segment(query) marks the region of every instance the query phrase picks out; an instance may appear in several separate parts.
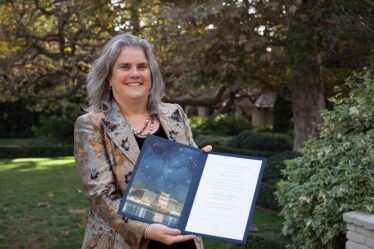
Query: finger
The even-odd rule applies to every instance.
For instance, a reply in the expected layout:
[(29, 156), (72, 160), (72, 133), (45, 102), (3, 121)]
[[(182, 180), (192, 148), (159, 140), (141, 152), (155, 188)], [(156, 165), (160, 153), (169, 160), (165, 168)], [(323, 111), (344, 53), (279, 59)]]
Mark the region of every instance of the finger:
[(172, 237), (170, 243), (172, 244), (186, 241), (191, 240), (196, 238), (196, 236), (194, 235), (180, 235), (178, 236)]
[(181, 235), (181, 231), (180, 230), (171, 228), (166, 228), (168, 229), (165, 229), (164, 233), (168, 235), (176, 236)]
[(205, 152), (209, 152), (212, 151), (213, 147), (210, 145), (208, 145), (204, 147), (201, 149)]

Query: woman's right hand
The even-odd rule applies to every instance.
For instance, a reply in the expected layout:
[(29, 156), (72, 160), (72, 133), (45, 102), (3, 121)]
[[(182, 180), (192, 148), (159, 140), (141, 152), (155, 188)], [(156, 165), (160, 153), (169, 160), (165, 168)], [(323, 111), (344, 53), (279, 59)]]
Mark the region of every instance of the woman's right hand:
[(170, 228), (162, 224), (156, 224), (156, 223), (148, 226), (147, 230), (146, 228), (145, 238), (148, 239), (161, 242), (167, 245), (168, 245), (193, 239), (197, 238), (196, 237), (195, 235), (183, 235), (180, 230), (172, 228)]

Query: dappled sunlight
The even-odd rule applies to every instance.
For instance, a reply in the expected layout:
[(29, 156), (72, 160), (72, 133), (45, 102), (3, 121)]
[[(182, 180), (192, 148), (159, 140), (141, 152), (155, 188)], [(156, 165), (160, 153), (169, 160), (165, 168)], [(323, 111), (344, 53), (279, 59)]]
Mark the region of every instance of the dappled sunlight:
[(6, 159), (0, 160), (0, 171), (11, 170), (15, 170), (23, 172), (24, 171), (31, 171), (48, 169), (52, 166), (74, 165), (74, 157), (57, 157), (55, 158), (26, 158), (10, 159)]
[(88, 201), (84, 198), (80, 187), (80, 183), (74, 165), (74, 157), (68, 157), (30, 158), (8, 159), (0, 159), (0, 211), (2, 215), (0, 219), (0, 248), (80, 248), (81, 241), (83, 237), (88, 209)]

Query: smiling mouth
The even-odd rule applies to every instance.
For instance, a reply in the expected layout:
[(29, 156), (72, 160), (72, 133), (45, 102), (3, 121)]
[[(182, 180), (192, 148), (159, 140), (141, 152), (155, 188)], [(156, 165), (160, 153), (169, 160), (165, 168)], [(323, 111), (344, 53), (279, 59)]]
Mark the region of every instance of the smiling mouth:
[(143, 85), (143, 83), (137, 82), (128, 82), (130, 83), (125, 83), (126, 86), (134, 87)]

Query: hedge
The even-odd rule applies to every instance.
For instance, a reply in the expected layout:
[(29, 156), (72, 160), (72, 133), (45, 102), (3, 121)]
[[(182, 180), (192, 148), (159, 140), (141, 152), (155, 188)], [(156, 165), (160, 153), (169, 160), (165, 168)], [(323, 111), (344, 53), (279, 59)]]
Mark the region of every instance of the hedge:
[(248, 238), (246, 243), (242, 245), (234, 245), (230, 248), (233, 249), (285, 249), (288, 241), (288, 238), (282, 235), (281, 231), (281, 227), (276, 227), (260, 226), (262, 227), (258, 227), (259, 231), (260, 232), (253, 232), (249, 234)]
[(264, 173), (261, 186), (260, 191), (257, 202), (257, 205), (261, 207), (277, 211), (281, 210), (277, 202), (275, 194), (276, 190), (276, 185), (283, 177), (281, 173), (286, 166), (285, 160), (293, 159), (301, 155), (301, 153), (290, 151), (286, 151), (284, 152), (278, 153), (272, 156), (268, 159), (268, 163)]
[(326, 110), (322, 112), (324, 125), (320, 130), (320, 135), (318, 139), (310, 139), (305, 143), (302, 156), (286, 162), (287, 166), (283, 172), (286, 178), (280, 182), (276, 193), (279, 203), (282, 208), (281, 214), (285, 220), (283, 230), (285, 234), (290, 236), (290, 243), (287, 248), (294, 249), (306, 249), (323, 248), (336, 249), (344, 248), (346, 241), (346, 225), (342, 218), (344, 213), (353, 210), (358, 210), (374, 214), (374, 93), (374, 73), (368, 70), (348, 80), (344, 86), (345, 89), (352, 89), (348, 97), (343, 90), (331, 100), (334, 105), (333, 110)]
[(215, 146), (214, 148), (213, 146), (213, 151), (216, 152), (229, 153), (247, 156), (264, 157), (271, 157), (274, 153), (275, 152), (263, 151), (259, 151), (246, 149), (227, 147), (229, 146)]
[(279, 152), (283, 151), (292, 150), (292, 138), (290, 135), (282, 133), (261, 132), (243, 131), (238, 135), (232, 138), (227, 144), (227, 146), (235, 148), (247, 149), (249, 150), (264, 151)]
[(266, 182), (262, 182), (260, 189), (260, 190), (257, 201), (257, 205), (263, 208), (265, 208), (270, 209), (275, 211), (279, 211), (280, 209), (279, 205), (277, 203), (275, 194), (276, 190), (276, 182), (272, 182), (270, 183)]
[(7, 146), (0, 146), (0, 158), (15, 158), (36, 157), (44, 157), (67, 156), (72, 156), (74, 152), (74, 150), (73, 145), (50, 145), (46, 146), (15, 146), (11, 147)]
[(190, 123), (193, 130), (193, 134), (196, 136), (201, 134), (202, 135), (212, 135), (216, 134), (225, 135), (234, 135), (239, 133), (244, 130), (251, 130), (252, 126), (249, 118), (242, 116), (237, 117), (232, 115), (222, 114), (216, 114), (209, 117), (205, 119), (198, 117), (194, 117), (190, 118)]
[(292, 151), (286, 151), (278, 153), (277, 153), (268, 158), (268, 163), (266, 169), (264, 173), (263, 180), (268, 182), (271, 181), (277, 181), (283, 178), (282, 173), (282, 172), (286, 167), (285, 161), (288, 160), (293, 159), (302, 155), (301, 153)]

